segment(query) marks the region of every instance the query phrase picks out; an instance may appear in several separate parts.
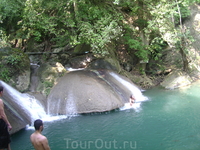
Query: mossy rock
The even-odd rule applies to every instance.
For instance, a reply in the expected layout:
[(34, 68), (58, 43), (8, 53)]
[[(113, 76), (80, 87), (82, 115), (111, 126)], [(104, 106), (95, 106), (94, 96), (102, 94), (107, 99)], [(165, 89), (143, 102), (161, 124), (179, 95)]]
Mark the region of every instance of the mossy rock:
[(38, 71), (39, 72), (38, 77), (39, 75), (39, 82), (40, 80), (38, 87), (37, 86), (37, 91), (41, 92), (44, 96), (48, 96), (48, 94), (49, 94), (52, 87), (57, 83), (58, 79), (64, 75), (67, 72), (66, 69), (62, 66), (63, 65), (57, 62), (52, 62), (50, 63), (46, 63), (41, 65)]
[(86, 44), (80, 44), (76, 46), (74, 50), (74, 53), (79, 54), (81, 54), (89, 52), (91, 48), (90, 45)]
[(146, 75), (139, 75), (131, 74), (130, 72), (123, 70), (121, 70), (120, 74), (130, 79), (130, 80), (141, 88), (146, 89), (148, 89), (154, 86), (155, 86), (152, 81), (153, 80), (149, 79)]
[(98, 59), (94, 61), (90, 64), (89, 68), (98, 70), (99, 69), (105, 69), (112, 70), (116, 72), (120, 72), (121, 70), (121, 68), (118, 60), (113, 58), (101, 58), (103, 59)]
[[(19, 89), (21, 91), (27, 90), (30, 82), (30, 61), (28, 55), (23, 52), (22, 50), (16, 48), (12, 48), (6, 47), (8, 48), (4, 48), (0, 49), (0, 56), (1, 60), (0, 65), (0, 78), (5, 82), (6, 82), (12, 86)], [(23, 85), (23, 87), (22, 88), (19, 86)], [(24, 80), (21, 80), (22, 79)]]

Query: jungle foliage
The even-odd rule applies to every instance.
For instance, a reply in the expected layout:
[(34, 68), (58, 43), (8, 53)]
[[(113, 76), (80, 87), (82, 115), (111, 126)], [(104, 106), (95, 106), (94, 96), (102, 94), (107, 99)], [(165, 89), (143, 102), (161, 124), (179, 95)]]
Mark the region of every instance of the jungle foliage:
[(28, 57), (24, 52), (19, 49), (15, 48), (3, 48), (1, 49), (0, 50), (0, 60), (1, 58), (0, 65), (0, 79), (4, 79), (5, 82), (7, 82), (16, 74), (24, 73), (22, 72), (30, 69), (29, 63), (30, 64)]
[(39, 43), (46, 41), (51, 46), (62, 47), (67, 45), (74, 46), (81, 44), (87, 44), (91, 46), (91, 52), (101, 56), (110, 55), (107, 47), (109, 43), (122, 39), (128, 46), (129, 51), (134, 51), (135, 56), (140, 60), (145, 61), (152, 59), (158, 60), (163, 48), (167, 45), (175, 46), (181, 52), (184, 63), (184, 70), (187, 70), (188, 66), (187, 53), (187, 44), (189, 44), (187, 30), (183, 30), (183, 23), (190, 13), (188, 8), (191, 4), (198, 3), (200, 0), (0, 0), (0, 46), (3, 47), (9, 46), (16, 47), (18, 41), (21, 40), (23, 45), (20, 47), (25, 49), (28, 42), (33, 39)]

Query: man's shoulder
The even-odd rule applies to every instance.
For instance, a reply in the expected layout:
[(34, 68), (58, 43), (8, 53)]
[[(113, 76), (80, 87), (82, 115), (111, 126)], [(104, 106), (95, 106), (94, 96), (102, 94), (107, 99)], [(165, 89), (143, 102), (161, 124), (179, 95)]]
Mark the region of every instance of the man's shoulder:
[(33, 133), (29, 136), (32, 137), (34, 136), (34, 133)]
[(40, 141), (40, 142), (45, 143), (48, 141), (46, 137), (47, 136), (41, 135), (36, 138)]
[(40, 134), (32, 133), (30, 136), (30, 138), (37, 138), (39, 140), (46, 140), (47, 139), (44, 135)]
[(41, 139), (46, 140), (47, 140), (47, 137), (43, 135), (42, 134)]

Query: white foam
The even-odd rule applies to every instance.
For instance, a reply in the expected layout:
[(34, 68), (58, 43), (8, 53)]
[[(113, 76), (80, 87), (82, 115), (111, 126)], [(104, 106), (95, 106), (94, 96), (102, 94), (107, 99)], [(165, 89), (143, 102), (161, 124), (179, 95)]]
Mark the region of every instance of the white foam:
[(133, 104), (132, 105), (131, 107), (130, 103), (125, 103), (124, 106), (123, 106), (119, 109), (122, 111), (126, 110), (133, 109), (138, 112), (139, 111), (141, 110), (141, 103), (137, 103), (137, 102)]
[[(72, 115), (69, 116), (65, 115), (53, 116), (49, 116), (47, 115), (46, 117), (42, 118), (37, 118), (40, 119), (45, 123), (46, 122), (51, 122), (63, 119), (72, 118), (70, 117), (78, 116), (76, 115), (70, 116)], [(26, 130), (35, 130), (34, 125), (33, 127), (33, 123), (32, 121), (32, 125), (28, 125), (26, 126)]]
[(34, 126), (31, 126), (27, 125), (26, 128), (26, 130), (35, 130)]
[(66, 70), (69, 71), (73, 71), (84, 70), (86, 68), (77, 68), (79, 69), (71, 68), (67, 68), (66, 66)]
[(45, 122), (51, 122), (57, 120), (65, 119), (69, 117), (66, 115), (60, 115), (58, 116), (48, 116), (44, 118), (41, 119)]

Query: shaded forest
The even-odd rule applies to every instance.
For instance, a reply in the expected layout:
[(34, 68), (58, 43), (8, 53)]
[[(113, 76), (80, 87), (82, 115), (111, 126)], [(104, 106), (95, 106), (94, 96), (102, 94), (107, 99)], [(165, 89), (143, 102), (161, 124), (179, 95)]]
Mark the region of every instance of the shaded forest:
[[(17, 51), (22, 51), (22, 53), (31, 52), (40, 52), (44, 53), (51, 52), (56, 48), (63, 47), (66, 53), (76, 52), (76, 47), (84, 45), (88, 49), (84, 48), (81, 53), (91, 53), (97, 58), (103, 58), (108, 57), (119, 48), (123, 53), (127, 53), (125, 58), (120, 55), (116, 56), (122, 65), (130, 64), (135, 65), (142, 63), (137, 69), (140, 74), (156, 74), (158, 70), (166, 70), (157, 63), (162, 61), (162, 57), (163, 51), (170, 47), (177, 50), (181, 56), (182, 65), (181, 68), (186, 72), (190, 71), (189, 64), (190, 61), (187, 56), (191, 44), (194, 40), (189, 31), (184, 25), (184, 21), (190, 16), (190, 12), (189, 5), (198, 4), (199, 0), (112, 0), (29, 0), (1, 0), (0, 5), (0, 48), (12, 47), (15, 52), (10, 55), (4, 56), (0, 65), (1, 69), (0, 78), (6, 80), (11, 76), (11, 71), (4, 68), (4, 64), (8, 64), (15, 70), (20, 70), (23, 64), (20, 64), (26, 56), (17, 54)], [(41, 49), (36, 49), (37, 45), (43, 45)], [(112, 52), (109, 50), (112, 46)]]

